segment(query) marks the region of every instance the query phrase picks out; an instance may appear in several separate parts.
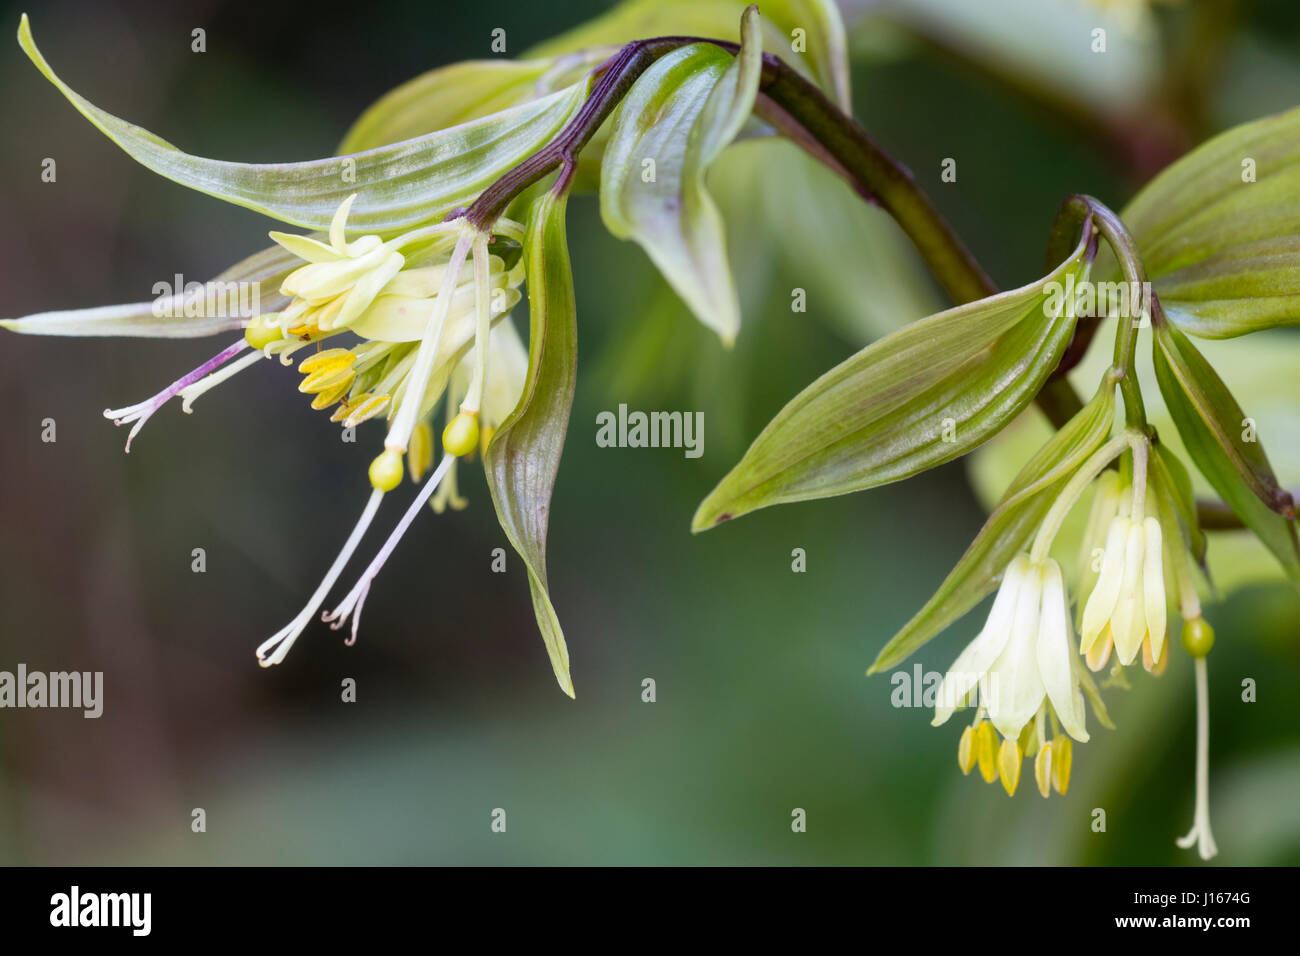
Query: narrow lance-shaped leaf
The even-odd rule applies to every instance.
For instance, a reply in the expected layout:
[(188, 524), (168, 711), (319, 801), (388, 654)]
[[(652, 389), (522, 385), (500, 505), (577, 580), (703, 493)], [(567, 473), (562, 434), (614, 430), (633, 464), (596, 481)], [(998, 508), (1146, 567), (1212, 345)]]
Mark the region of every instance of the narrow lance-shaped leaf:
[(585, 100), (590, 83), (586, 79), (560, 92), (478, 120), (399, 143), (351, 155), (296, 163), (258, 164), (220, 161), (186, 154), (154, 134), (99, 109), (60, 80), (36, 48), (25, 14), (18, 29), (19, 44), (36, 66), (88, 120), (142, 165), (175, 182), (292, 224), (313, 229), (326, 229), (341, 202), (352, 193), (359, 194), (349, 217), (349, 228), (375, 233), (391, 233), (440, 218), (453, 208), (466, 204), (507, 171), (553, 139)]
[(566, 642), (549, 594), (545, 551), (552, 492), (567, 429), (576, 380), (576, 307), (565, 229), (565, 196), (546, 191), (531, 207), (525, 244), (530, 322), (528, 372), (517, 407), (496, 432), (485, 453), (485, 471), (501, 528), (524, 562), (527, 572), (537, 621), (557, 679), (564, 692), (574, 697)]
[(1160, 322), (1155, 326), (1153, 347), (1157, 371), (1164, 371), (1156, 377), (1167, 402), (1172, 398), (1171, 412), (1181, 433), (1186, 434), (1193, 421), (1198, 427), (1193, 431), (1206, 434), (1219, 446), (1221, 454), (1240, 478), (1267, 507), (1287, 517), (1294, 517), (1294, 505), (1291, 495), (1280, 487), (1252, 424), (1215, 370), (1181, 332), (1168, 323)]
[(753, 108), (762, 66), (757, 13), (746, 13), (741, 52), (735, 57), (711, 44), (690, 44), (662, 57), (638, 79), (619, 108), (605, 153), (600, 189), (601, 215), (608, 230), (618, 238), (631, 238), (641, 245), (696, 316), (729, 343), (734, 339), (740, 324), (739, 303), (729, 264), (721, 215), (703, 183), (708, 165), (736, 135)]
[(1181, 332), (1167, 322), (1157, 321), (1154, 327), (1153, 362), (1159, 388), (1192, 461), (1228, 505), (1276, 556), (1290, 578), (1300, 582), (1300, 548), (1291, 495), (1281, 489), (1250, 421), (1212, 367)]
[(812, 383), (771, 421), (739, 462), (700, 505), (693, 522), (695, 532), (762, 507), (853, 492), (903, 479), (965, 454), (999, 431), (1027, 406), (1057, 365), (1072, 336), (1076, 315), (1064, 291), (1069, 278), (1085, 275), (1093, 246), (1085, 237), (1069, 258), (1043, 280), (922, 319), (870, 345)]
[(1026, 547), (1059, 492), (1079, 466), (1105, 442), (1114, 424), (1114, 386), (1106, 385), (1024, 465), (963, 556), (927, 603), (883, 648), (867, 673), (871, 674), (897, 665), (969, 610), (996, 587), (1011, 559)]

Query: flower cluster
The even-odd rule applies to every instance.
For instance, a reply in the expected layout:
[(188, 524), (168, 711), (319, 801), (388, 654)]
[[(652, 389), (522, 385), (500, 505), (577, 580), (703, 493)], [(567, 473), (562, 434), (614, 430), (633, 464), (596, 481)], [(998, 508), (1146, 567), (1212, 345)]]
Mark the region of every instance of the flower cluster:
[[(351, 535), (310, 600), (292, 621), (257, 648), (263, 667), (281, 662), (320, 607), (376, 515), (383, 495), (399, 486), (405, 472), (417, 483), (432, 469), (434, 473), (376, 559), (341, 604), (323, 617), (337, 629), (351, 618), (354, 641), (366, 592), (421, 505), (428, 501), (435, 511), (466, 506), (456, 487), (456, 459), (484, 446), (518, 402), (527, 368), (527, 354), (511, 322), (505, 318), (521, 298), (523, 226), (501, 218), (489, 236), (459, 219), (409, 231), (386, 241), (375, 235), (347, 237), (347, 220), (355, 195), (340, 204), (325, 241), (309, 236), (271, 232), (273, 241), (306, 263), (284, 276), (279, 290), (288, 303), (281, 311), (256, 315), (246, 325), (243, 338), (144, 403), (104, 413), (118, 424), (133, 423), (127, 447), (151, 415), (177, 395), (187, 412), (195, 398), (263, 358), (277, 357), (286, 366), (302, 350), (315, 347), (298, 365), (300, 392), (311, 395), (314, 410), (334, 409), (330, 419), (350, 429), (383, 414), (390, 424), (384, 447), (368, 468), (373, 491)], [(436, 470), (433, 422), (444, 405), (443, 457)]]
[[(1017, 554), (1005, 567), (985, 626), (955, 660), (939, 687), (933, 724), (942, 725), (961, 707), (974, 707), (974, 721), (963, 731), (958, 746), (958, 764), (965, 775), (977, 767), (986, 783), (999, 779), (1009, 796), (1016, 792), (1024, 759), (1033, 756), (1035, 782), (1042, 797), (1068, 792), (1074, 742), (1086, 743), (1085, 696), (1103, 725), (1112, 726), (1090, 671), (1101, 671), (1114, 655), (1110, 681), (1123, 684), (1123, 670), (1140, 656), (1145, 670), (1159, 677), (1168, 664), (1168, 604), (1178, 606), (1184, 619), (1183, 643), (1203, 674), (1204, 658), (1213, 642), (1213, 631), (1203, 619), (1190, 568), (1195, 562), (1176, 518), (1169, 490), (1149, 474), (1150, 438), (1131, 428), (1107, 442), (1073, 472), (1037, 528), (1030, 551)], [(1061, 567), (1049, 552), (1065, 518), (1091, 485), (1093, 498), (1082, 541), (1076, 583), (1080, 636), (1076, 642), (1070, 607), (1071, 597)], [(1214, 855), (1205, 802), (1198, 790), (1197, 822), (1185, 845), (1200, 841), (1202, 855)]]

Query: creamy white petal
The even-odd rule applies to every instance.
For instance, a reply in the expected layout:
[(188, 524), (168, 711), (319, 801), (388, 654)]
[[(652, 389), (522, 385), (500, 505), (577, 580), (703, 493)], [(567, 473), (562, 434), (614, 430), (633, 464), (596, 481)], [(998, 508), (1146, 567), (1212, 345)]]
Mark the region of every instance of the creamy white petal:
[(1145, 543), (1143, 578), (1144, 610), (1146, 621), (1146, 629), (1150, 636), (1152, 660), (1159, 661), (1167, 629), (1167, 608), (1164, 583), (1162, 532), (1158, 520), (1148, 516), (1144, 521)]
[(346, 250), (349, 257), (356, 258), (364, 255), (381, 245), (383, 241), (379, 236), (373, 235), (364, 235), (358, 239), (346, 244)]
[(984, 628), (967, 646), (953, 663), (941, 684), (936, 699), (936, 712), (932, 725), (938, 726), (946, 722), (1003, 650), (1009, 639), (1017, 602), (1017, 597), (1029, 566), (1028, 556), (1022, 553), (1012, 560), (1005, 573)]
[(1033, 717), (1044, 699), (1044, 688), (1038, 671), (1036, 648), (1043, 578), (1042, 567), (1031, 565), (1018, 592), (1013, 623), (1007, 645), (980, 681), (981, 696), (993, 725), (1005, 737), (1014, 739), (1029, 720)]
[(348, 293), (339, 312), (330, 324), (330, 328), (343, 328), (348, 326), (368, 308), (382, 289), (401, 271), (405, 263), (404, 257), (400, 253), (391, 252), (381, 265), (362, 277)]
[(1045, 567), (1036, 653), (1039, 672), (1046, 694), (1068, 734), (1081, 742), (1088, 741), (1083, 703), (1072, 669), (1073, 639), (1063, 578), (1059, 565), (1049, 558)]
[(1123, 515), (1114, 518), (1110, 524), (1100, 573), (1097, 583), (1087, 601), (1082, 619), (1081, 652), (1086, 654), (1103, 630), (1113, 614), (1123, 581), (1127, 539), (1131, 521)]
[(1125, 561), (1123, 578), (1111, 625), (1117, 655), (1121, 663), (1126, 666), (1132, 662), (1140, 649), (1145, 632), (1145, 620), (1142, 576), (1145, 533), (1141, 524), (1134, 524), (1129, 528), (1125, 552)]
[(346, 238), (345, 233), (347, 216), (353, 203), (358, 196), (354, 192), (342, 202), (334, 214), (329, 231), (331, 245), (341, 253), (346, 253)]
[(280, 287), (283, 294), (298, 296), (314, 304), (322, 302), (345, 291), (369, 271), (381, 265), (389, 255), (388, 250), (380, 247), (358, 258), (343, 259), (335, 262), (313, 263), (304, 266), (287, 276)]
[(340, 252), (330, 245), (308, 236), (272, 231), (268, 236), (279, 245), (292, 254), (310, 263), (334, 262), (346, 258), (345, 254)]

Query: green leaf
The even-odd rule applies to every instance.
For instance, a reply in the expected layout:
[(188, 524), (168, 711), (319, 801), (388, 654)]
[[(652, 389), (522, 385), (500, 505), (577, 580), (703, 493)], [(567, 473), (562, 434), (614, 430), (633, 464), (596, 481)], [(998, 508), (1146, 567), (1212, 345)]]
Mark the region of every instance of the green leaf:
[(1300, 325), (1300, 234), (1240, 244), (1159, 278), (1154, 285), (1167, 315), (1180, 329), (1205, 338), (1228, 338), (1267, 328)]
[(348, 131), (338, 149), (341, 154), (354, 153), (389, 145), (484, 118), (554, 91), (548, 88), (536, 89), (553, 65), (553, 60), (479, 60), (459, 62), (429, 71), (395, 88), (367, 108)]
[[(674, 35), (733, 41), (741, 40), (736, 27), (749, 0), (626, 0), (607, 13), (527, 51), (527, 56), (553, 57), (584, 49), (619, 46), (635, 40)], [(843, 22), (833, 0), (766, 0), (761, 5), (762, 47), (773, 51), (803, 75), (812, 79), (847, 112), (850, 104), (847, 47)], [(802, 37), (801, 53), (794, 50), (796, 37)]]
[(1281, 489), (1259, 440), (1244, 440), (1249, 424), (1241, 408), (1212, 367), (1180, 331), (1167, 322), (1154, 325), (1153, 362), (1160, 391), (1192, 461), (1228, 505), (1276, 556), (1289, 576), (1300, 582), (1300, 548), (1290, 495)]
[(525, 246), (530, 322), (528, 371), (519, 404), (496, 432), (485, 453), (485, 471), (501, 527), (526, 566), (537, 621), (557, 680), (567, 695), (574, 696), (566, 644), (548, 589), (545, 550), (551, 498), (568, 424), (576, 380), (576, 307), (565, 229), (565, 196), (547, 191), (530, 210)]
[(1189, 427), (1197, 434), (1210, 438), (1220, 451), (1217, 457), (1229, 464), (1240, 480), (1269, 508), (1290, 518), (1293, 512), (1291, 496), (1281, 488), (1251, 422), (1215, 370), (1178, 329), (1166, 323), (1154, 326), (1154, 354), (1160, 387), (1174, 414), (1175, 421), (1185, 438)]
[[(201, 337), (241, 328), (249, 317), (218, 313), (231, 310), (206, 307), (202, 316), (185, 316), (183, 295), (138, 303), (41, 313), (18, 319), (0, 321), (0, 327), (19, 333), (61, 336), (123, 336), (177, 338)], [(239, 284), (249, 283), (251, 287), (243, 296), (250, 299), (255, 288), (260, 312), (274, 312), (289, 300), (278, 292), (283, 278), (302, 262), (277, 245), (238, 262), (208, 284), (213, 292), (223, 293), (222, 303), (240, 302)], [(169, 305), (173, 313), (171, 317), (155, 313), (160, 304)]]
[(1015, 555), (1025, 549), (1063, 486), (1086, 459), (1105, 443), (1114, 424), (1114, 386), (1104, 386), (1065, 426), (1054, 434), (1021, 469), (961, 559), (921, 610), (886, 644), (868, 671), (868, 675), (894, 667), (973, 607), (997, 586), (1007, 565)]
[(602, 167), (600, 198), (602, 219), (613, 236), (633, 239), (644, 248), (666, 279), (701, 321), (730, 343), (739, 329), (739, 303), (727, 255), (723, 222), (715, 204), (703, 186), (707, 167), (738, 132), (753, 108), (762, 66), (757, 16), (749, 16), (740, 54), (734, 57), (712, 44), (691, 44), (663, 56), (637, 80), (617, 112)]
[(441, 218), (452, 209), (470, 202), (491, 183), (556, 136), (585, 100), (590, 82), (586, 79), (563, 91), (484, 118), (399, 143), (351, 155), (296, 163), (260, 164), (226, 162), (186, 154), (154, 134), (99, 109), (62, 82), (37, 50), (25, 14), (18, 32), (20, 46), (38, 68), (88, 120), (142, 165), (182, 185), (301, 227), (326, 230), (340, 203), (351, 193), (359, 194), (349, 217), (349, 227), (359, 232), (392, 233)]
[(1028, 405), (1059, 362), (1076, 325), (1072, 310), (1061, 307), (1054, 318), (1049, 303), (1068, 277), (1086, 273), (1087, 239), (1083, 239), (1072, 255), (1043, 280), (922, 319), (870, 345), (816, 380), (794, 399), (764, 429), (741, 460), (700, 505), (692, 524), (696, 532), (762, 507), (854, 492), (902, 479), (961, 456), (995, 434)]
[(1199, 523), (1197, 506), (1190, 475), (1186, 467), (1173, 451), (1163, 444), (1157, 444), (1152, 447), (1155, 453), (1150, 459), (1152, 472), (1168, 494), (1180, 523), (1189, 540), (1189, 549), (1198, 562), (1204, 563), (1206, 551), (1206, 536)]
[(1300, 108), (1239, 126), (1213, 138), (1164, 170), (1133, 199), (1121, 216), (1134, 237), (1168, 317), (1186, 331), (1210, 338), (1227, 338), (1270, 327), (1300, 323)]
[(1187, 546), (1196, 561), (1204, 567), (1207, 548), (1206, 536), (1199, 523), (1197, 506), (1190, 476), (1185, 466), (1175, 453), (1164, 444), (1158, 443), (1153, 446), (1155, 454), (1149, 457), (1151, 476), (1171, 502)]

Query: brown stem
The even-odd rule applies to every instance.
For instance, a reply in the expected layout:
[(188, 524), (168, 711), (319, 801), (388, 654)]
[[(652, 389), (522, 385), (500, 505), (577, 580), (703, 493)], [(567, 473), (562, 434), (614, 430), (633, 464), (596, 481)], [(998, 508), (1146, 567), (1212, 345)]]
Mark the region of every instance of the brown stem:
[[(820, 89), (775, 55), (763, 54), (760, 107), (781, 131), (851, 183), (860, 196), (877, 202), (900, 224), (937, 280), (954, 301), (963, 303), (993, 295), (998, 289), (919, 186), (908, 169), (891, 157), (849, 116), (842, 112)], [(577, 155), (639, 77), (659, 57), (686, 44), (707, 42), (736, 54), (740, 48), (735, 43), (691, 37), (666, 37), (631, 42), (596, 71), (597, 83), (582, 108), (556, 139), (507, 173), (483, 193), (464, 213), (469, 222), (486, 229), (502, 214), (515, 196), (559, 167), (572, 167)], [(1083, 404), (1064, 377), (1057, 377), (1039, 394), (1039, 405), (1057, 428), (1068, 422), (1067, 410), (1081, 408)]]

